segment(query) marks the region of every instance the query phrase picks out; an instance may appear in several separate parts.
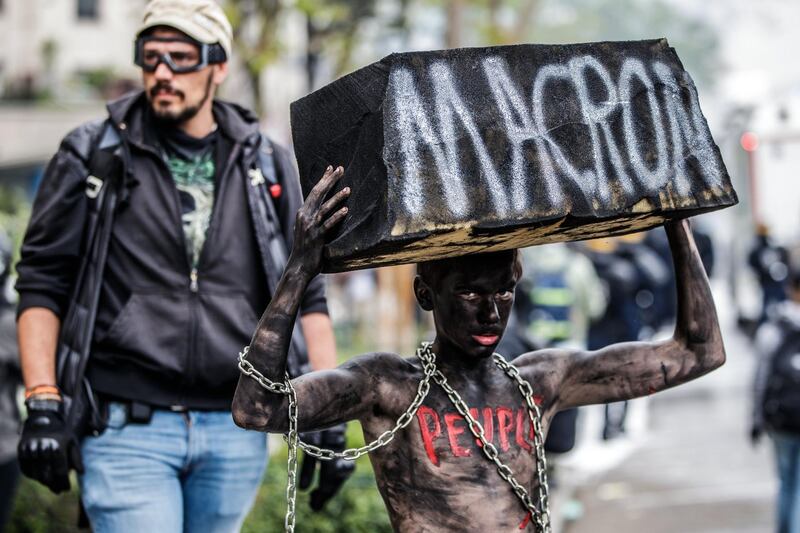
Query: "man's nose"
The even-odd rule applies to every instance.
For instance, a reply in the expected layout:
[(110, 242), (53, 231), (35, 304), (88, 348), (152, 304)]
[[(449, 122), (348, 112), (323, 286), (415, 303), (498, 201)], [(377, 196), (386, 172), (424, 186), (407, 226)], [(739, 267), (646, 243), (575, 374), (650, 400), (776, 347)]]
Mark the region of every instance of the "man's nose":
[(492, 297), (486, 297), (481, 300), (479, 312), (479, 322), (486, 324), (493, 324), (499, 321), (499, 311), (495, 299)]
[(165, 62), (160, 62), (157, 66), (154, 74), (156, 79), (161, 80), (168, 80), (172, 78), (173, 74), (171, 70)]

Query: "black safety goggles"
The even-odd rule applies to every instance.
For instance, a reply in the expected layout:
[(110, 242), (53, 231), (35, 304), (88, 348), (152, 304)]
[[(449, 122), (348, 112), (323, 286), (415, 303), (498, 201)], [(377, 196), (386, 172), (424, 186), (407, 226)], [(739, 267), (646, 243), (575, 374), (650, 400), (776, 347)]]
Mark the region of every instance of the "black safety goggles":
[[(134, 63), (147, 72), (154, 72), (162, 62), (175, 74), (194, 72), (202, 69), (210, 64), (222, 63), (227, 60), (224, 49), (217, 43), (211, 44), (199, 43), (193, 40), (173, 37), (166, 38), (150, 36), (144, 36), (137, 39), (135, 45)], [(155, 50), (146, 50), (144, 45), (148, 42), (184, 42), (192, 45), (192, 50), (167, 52), (161, 53)]]

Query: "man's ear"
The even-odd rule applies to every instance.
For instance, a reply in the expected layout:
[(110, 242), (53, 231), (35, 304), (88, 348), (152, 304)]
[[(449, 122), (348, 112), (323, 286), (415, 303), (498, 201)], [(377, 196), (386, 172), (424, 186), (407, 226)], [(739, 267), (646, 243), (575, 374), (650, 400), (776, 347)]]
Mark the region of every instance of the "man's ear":
[(420, 276), (415, 276), (413, 285), (416, 298), (421, 308), (426, 311), (433, 311), (433, 295), (429, 286), (424, 282)]
[(229, 63), (225, 62), (212, 65), (213, 71), (213, 83), (218, 86), (221, 85), (226, 78), (228, 74), (228, 64)]

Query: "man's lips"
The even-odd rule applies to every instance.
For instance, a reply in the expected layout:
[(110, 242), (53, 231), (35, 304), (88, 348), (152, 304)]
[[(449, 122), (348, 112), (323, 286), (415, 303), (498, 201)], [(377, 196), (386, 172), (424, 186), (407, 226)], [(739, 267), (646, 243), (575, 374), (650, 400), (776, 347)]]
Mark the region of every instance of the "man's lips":
[(493, 334), (479, 334), (477, 335), (472, 335), (472, 338), (478, 343), (484, 346), (489, 346), (493, 345), (497, 343), (499, 339), (499, 335)]
[(150, 91), (153, 98), (169, 98), (167, 99), (182, 98), (182, 92), (172, 87), (159, 86), (154, 88)]

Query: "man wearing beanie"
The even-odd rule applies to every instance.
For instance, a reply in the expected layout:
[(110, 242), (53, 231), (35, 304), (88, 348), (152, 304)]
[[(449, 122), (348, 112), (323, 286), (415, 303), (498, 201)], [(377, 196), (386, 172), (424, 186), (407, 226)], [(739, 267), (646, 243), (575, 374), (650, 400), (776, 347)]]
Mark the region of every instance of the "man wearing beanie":
[[(303, 196), (289, 154), (259, 134), (257, 118), (248, 110), (213, 98), (226, 76), (231, 52), (231, 25), (214, 0), (151, 0), (135, 42), (135, 63), (141, 68), (144, 89), (108, 104), (108, 118), (82, 125), (67, 135), (49, 164), (36, 199), (18, 267), (18, 336), (28, 412), (18, 451), (22, 472), (58, 492), (70, 489), (69, 469), (77, 469), (83, 504), (94, 531), (223, 532), (238, 531), (256, 495), (267, 460), (265, 435), (236, 428), (229, 411), (238, 376), (237, 353), (248, 342), (269, 299), (271, 280), (280, 276), (281, 254), (291, 248), (292, 226)], [(86, 393), (90, 422), (81, 426), (71, 423), (62, 367), (56, 372), (65, 334), (74, 331), (76, 324), (87, 324), (90, 348), (80, 391)], [(308, 357), (315, 370), (335, 365), (335, 345), (321, 278), (316, 279), (305, 294), (301, 310)], [(104, 241), (95, 311), (75, 312), (76, 285), (87, 286), (83, 257)], [(95, 220), (114, 220), (98, 227)]]

